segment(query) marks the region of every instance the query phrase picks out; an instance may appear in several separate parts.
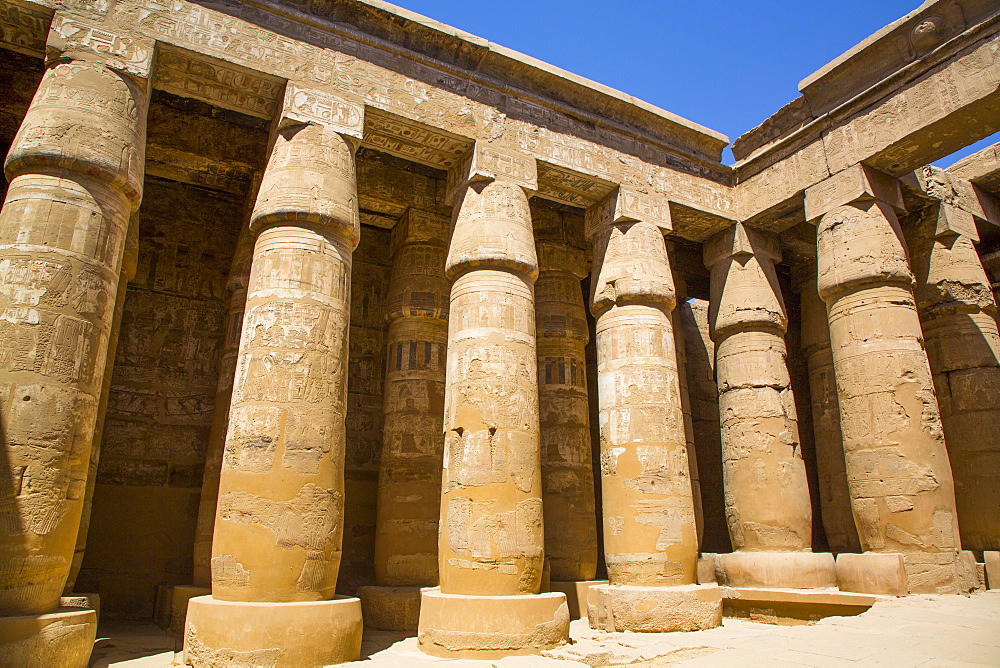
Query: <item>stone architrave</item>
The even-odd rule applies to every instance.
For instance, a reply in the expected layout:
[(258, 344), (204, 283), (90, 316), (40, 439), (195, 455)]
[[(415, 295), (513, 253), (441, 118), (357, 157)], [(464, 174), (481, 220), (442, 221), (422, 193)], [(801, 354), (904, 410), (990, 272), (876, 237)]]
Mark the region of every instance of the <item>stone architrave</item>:
[[(353, 660), (359, 656), (362, 624), (358, 598), (334, 599), (342, 546), (347, 364), (351, 263), (360, 235), (354, 156), (362, 108), (320, 92), (288, 87), (284, 109), (250, 222), (251, 231), (256, 234), (220, 480), (211, 565), (213, 594), (190, 599), (185, 632), (185, 660), (194, 665), (210, 665), (237, 652), (246, 663), (286, 666), (317, 666)], [(321, 106), (335, 110), (324, 115), (309, 112)]]
[[(433, 655), (462, 658), (497, 658), (513, 653), (537, 653), (568, 641), (569, 614), (564, 593), (540, 593), (544, 555), (542, 481), (540, 454), (534, 289), (538, 268), (526, 187), (533, 184), (534, 160), (477, 145), (462, 174), (455, 174), (452, 188), (456, 212), (445, 272), (451, 281), (444, 416), (444, 468), (440, 510), (439, 555), (440, 589), (423, 590), (418, 636), (420, 650)], [(502, 168), (517, 165), (515, 180)]]
[[(813, 217), (809, 209), (810, 193), (806, 193), (807, 217), (818, 220), (818, 291), (827, 308), (850, 496), (861, 545), (865, 553), (902, 553), (909, 592), (954, 593), (959, 589), (958, 557), (959, 539), (953, 480), (945, 444), (940, 414), (913, 294), (913, 280), (901, 230), (891, 203), (902, 198), (878, 194), (882, 188), (869, 187), (828, 199)], [(863, 564), (864, 555), (843, 555), (854, 557), (851, 564)], [(883, 568), (879, 559), (872, 559), (873, 571)]]
[(383, 445), (380, 463), (375, 545), (375, 585), (359, 588), (366, 626), (387, 630), (415, 631), (418, 625), (421, 588), (438, 585), (438, 527), (442, 474), (444, 393), (450, 283), (444, 273), (451, 219), (410, 208), (393, 229), (393, 260), (389, 280), (387, 350), (384, 410)]
[(715, 346), (723, 457), (726, 516), (734, 553), (719, 556), (725, 581), (733, 586), (811, 588), (836, 586), (835, 563), (832, 554), (811, 554), (812, 513), (805, 466), (801, 454), (795, 405), (787, 366), (784, 336), (788, 323), (775, 269), (781, 253), (776, 237), (737, 224), (708, 241), (704, 251), (705, 264), (711, 269), (710, 329)]
[(840, 421), (839, 401), (834, 370), (826, 306), (817, 293), (814, 274), (800, 289), (801, 331), (800, 337), (809, 375), (813, 427), (817, 462), (822, 522), (831, 550), (836, 553), (861, 551), (860, 543), (852, 514)]
[(596, 577), (598, 554), (591, 439), (586, 374), (585, 348), (589, 338), (581, 281), (587, 274), (587, 262), (583, 251), (560, 243), (545, 241), (537, 243), (539, 275), (535, 285), (541, 454), (545, 540), (545, 554), (551, 569), (550, 590), (575, 595), (579, 587), (585, 588)]
[[(662, 231), (655, 223), (607, 217), (592, 227), (596, 234), (591, 310), (596, 315), (602, 488), (605, 552), (610, 584), (592, 587), (588, 607), (589, 623), (593, 628), (655, 632), (711, 628), (721, 623), (722, 605), (718, 585), (697, 585), (698, 539), (671, 312), (675, 304), (674, 285)], [(599, 205), (602, 210), (613, 211), (615, 206)]]
[(79, 58), (67, 53), (50, 63), (13, 143), (4, 167), (10, 184), (0, 217), (0, 341), (6, 342), (0, 355), (0, 419), (6, 464), (2, 476), (2, 530), (0, 534), (0, 664), (24, 665), (18, 657), (53, 656), (53, 642), (64, 665), (87, 665), (96, 629), (96, 612), (60, 609), (60, 599), (70, 573), (86, 496), (92, 446), (121, 279), (130, 218), (141, 200), (148, 91), (147, 77), (114, 70), (98, 53)]
[(935, 385), (954, 483), (959, 529), (963, 547), (968, 550), (1000, 550), (1000, 444), (1000, 337), (995, 317), (997, 308), (990, 284), (974, 244), (979, 240), (972, 214), (946, 202), (933, 202), (924, 208), (915, 224), (907, 228), (913, 270), (916, 279), (915, 294), (927, 353)]

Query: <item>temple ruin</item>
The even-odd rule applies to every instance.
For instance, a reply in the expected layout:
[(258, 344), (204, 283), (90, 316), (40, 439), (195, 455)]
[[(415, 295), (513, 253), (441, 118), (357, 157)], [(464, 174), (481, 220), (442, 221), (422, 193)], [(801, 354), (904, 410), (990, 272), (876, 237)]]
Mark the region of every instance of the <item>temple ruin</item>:
[(571, 620), (586, 617), (594, 630), (659, 633), (708, 629), (751, 608), (804, 619), (863, 611), (876, 597), (1000, 588), (1000, 143), (942, 170), (930, 165), (1000, 130), (1000, 5), (994, 0), (929, 0), (799, 83), (800, 96), (732, 143), (735, 166), (720, 162), (729, 138), (622, 93), (378, 0), (0, 0), (0, 147), (6, 156), (0, 231), (0, 604), (0, 666), (83, 667), (91, 655), (98, 619), (155, 619), (183, 642), (184, 661), (193, 666), (320, 666), (357, 660), (364, 627), (412, 632), (429, 656), (490, 659), (540, 653), (566, 644)]

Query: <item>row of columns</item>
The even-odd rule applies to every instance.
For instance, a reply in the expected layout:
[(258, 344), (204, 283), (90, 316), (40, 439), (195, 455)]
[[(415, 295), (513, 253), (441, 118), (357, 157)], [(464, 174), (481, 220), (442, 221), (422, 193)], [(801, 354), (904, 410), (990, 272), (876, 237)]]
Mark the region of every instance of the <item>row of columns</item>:
[[(592, 581), (597, 565), (584, 350), (589, 335), (578, 281), (586, 274), (583, 257), (561, 245), (535, 244), (529, 205), (532, 177), (502, 169), (523, 159), (477, 145), (453, 183), (454, 222), (411, 211), (394, 232), (384, 441), (376, 550), (377, 585), (365, 602), (410, 600), (394, 613), (407, 625), (418, 614), (420, 648), (435, 655), (488, 657), (541, 650), (567, 641), (569, 615), (564, 594), (542, 591), (547, 563), (554, 581)], [(191, 599), (185, 643), (187, 661), (322, 665), (356, 658), (360, 648), (361, 602), (334, 596), (341, 555), (351, 261), (360, 233), (354, 160), (358, 126), (291, 112), (297, 97), (290, 95), (250, 219), (250, 270), (234, 268), (229, 350), (235, 367), (232, 385), (221, 381), (210, 458), (221, 460), (218, 481), (208, 473), (198, 554), (204, 556), (211, 525), (211, 595)], [(839, 545), (900, 558), (910, 591), (956, 590), (959, 578), (959, 515), (968, 515), (967, 541), (996, 548), (996, 519), (975, 499), (993, 484), (980, 472), (998, 459), (985, 434), (998, 409), (977, 391), (998, 381), (996, 310), (964, 215), (941, 205), (916, 227), (912, 268), (896, 213), (886, 201), (866, 196), (834, 204), (817, 216), (817, 299), (803, 298), (816, 334), (806, 345), (814, 400), (823, 406), (821, 461), (830, 461), (829, 507), (850, 506), (856, 528), (834, 532)], [(115, 320), (129, 271), (127, 237), (142, 193), (146, 81), (107, 68), (100, 60), (68, 60), (50, 65), (5, 163), (10, 186), (0, 218), (0, 336), (17, 344), (0, 356), (0, 399), (8, 464), (0, 545), (0, 639), (38, 652), (33, 635), (2, 620), (57, 612), (77, 545)], [(608, 584), (592, 587), (589, 622), (598, 629), (656, 631), (709, 628), (722, 620), (719, 587), (698, 582), (697, 506), (673, 316), (677, 295), (661, 224), (619, 214), (613, 196), (595, 215), (591, 305), (596, 327), (601, 482)], [(832, 556), (811, 554), (811, 510), (784, 345), (787, 318), (774, 266), (781, 258), (775, 238), (738, 224), (706, 243), (705, 261), (712, 274), (711, 332), (716, 351), (727, 521), (735, 552), (718, 561), (724, 577), (734, 584), (803, 587), (836, 585)], [(858, 581), (883, 573), (863, 558), (843, 570)], [(957, 513), (952, 465), (961, 480)]]

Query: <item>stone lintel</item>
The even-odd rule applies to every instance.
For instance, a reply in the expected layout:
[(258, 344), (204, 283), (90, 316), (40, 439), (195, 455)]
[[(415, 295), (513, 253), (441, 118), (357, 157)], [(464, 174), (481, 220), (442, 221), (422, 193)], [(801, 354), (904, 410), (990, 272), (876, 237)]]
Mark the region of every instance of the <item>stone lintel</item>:
[(155, 39), (109, 32), (107, 23), (94, 21), (66, 11), (57, 11), (52, 21), (46, 43), (46, 58), (51, 61), (60, 59), (97, 60), (104, 62), (109, 68), (124, 73), (141, 82), (147, 81), (151, 73), (155, 48)]
[(26, 55), (36, 57), (45, 57), (46, 38), (53, 15), (53, 10), (35, 4), (13, 0), (5, 0), (0, 10), (0, 47)]
[(501, 180), (519, 185), (531, 194), (538, 189), (538, 173), (535, 157), (498, 145), (494, 145), (478, 140), (461, 163), (448, 172), (447, 191), (446, 201), (453, 204), (460, 189), (472, 182)]
[(780, 262), (782, 257), (780, 243), (776, 235), (752, 229), (741, 223), (736, 223), (726, 230), (716, 235), (706, 242), (703, 253), (705, 265), (710, 268), (720, 261), (731, 257), (739, 259), (755, 256), (775, 262)]
[(661, 195), (654, 193), (644, 192), (625, 186), (620, 187), (599, 203), (589, 208), (586, 213), (585, 232), (587, 238), (592, 238), (602, 230), (613, 224), (633, 222), (645, 222), (653, 224), (666, 233), (673, 230), (669, 200)]
[(801, 81), (798, 88), (808, 102), (814, 114), (822, 114), (866, 90), (964, 31), (969, 25), (984, 21), (998, 12), (997, 5), (979, 0), (928, 0), (905, 16), (885, 26)]
[(392, 240), (394, 253), (398, 245), (410, 243), (428, 243), (447, 246), (451, 223), (450, 217), (433, 212), (424, 211), (410, 206), (404, 213), (394, 231)]
[(967, 180), (976, 186), (1000, 198), (1000, 143), (996, 143), (974, 154), (956, 162), (946, 169), (949, 173), (959, 178)]
[(836, 174), (810, 187), (805, 190), (805, 219), (813, 223), (823, 215), (840, 206), (857, 201), (874, 199), (884, 202), (901, 211), (905, 211), (901, 188), (898, 180), (863, 164), (859, 163)]
[(365, 112), (363, 146), (420, 164), (447, 171), (457, 166), (472, 148), (474, 140), (380, 109), (369, 107)]
[(325, 126), (342, 135), (360, 140), (363, 136), (364, 124), (364, 105), (358, 102), (353, 102), (334, 94), (313, 88), (306, 88), (289, 81), (285, 88), (283, 109), (279, 127), (294, 124), (313, 124)]
[(280, 111), (285, 90), (285, 80), (265, 73), (162, 42), (157, 47), (155, 66), (153, 72), (153, 87), (172, 94), (200, 100), (217, 107), (234, 111), (265, 120), (272, 120)]
[(557, 202), (586, 209), (604, 200), (615, 188), (615, 184), (609, 181), (575, 171), (567, 168), (539, 160), (537, 164), (538, 178), (538, 196)]
[(951, 171), (928, 165), (903, 176), (900, 181), (907, 192), (926, 200), (942, 202), (967, 213), (979, 220), (1000, 226), (1000, 199), (978, 187), (973, 183), (952, 173)]
[(147, 143), (146, 151), (145, 172), (147, 176), (152, 176), (237, 195), (245, 194), (252, 183), (255, 168), (249, 164), (232, 161), (219, 161), (189, 152), (162, 146), (158, 144)]

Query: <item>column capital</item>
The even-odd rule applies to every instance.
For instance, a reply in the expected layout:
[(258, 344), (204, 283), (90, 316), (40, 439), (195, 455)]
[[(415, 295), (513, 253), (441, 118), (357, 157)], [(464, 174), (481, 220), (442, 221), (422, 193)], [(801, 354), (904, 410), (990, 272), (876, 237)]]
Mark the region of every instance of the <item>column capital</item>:
[(730, 331), (764, 327), (784, 332), (787, 327), (787, 318), (775, 271), (775, 263), (781, 259), (780, 246), (776, 235), (752, 229), (739, 222), (708, 240), (704, 249), (704, 260), (712, 275), (711, 286), (710, 327), (713, 340)]
[(475, 144), (466, 155), (462, 162), (449, 171), (446, 188), (446, 202), (452, 204), (459, 200), (461, 191), (470, 184), (497, 181), (507, 182), (521, 186), (529, 195), (538, 190), (537, 162), (534, 157), (500, 145), (491, 144), (478, 139)]
[(531, 214), (526, 192), (521, 184), (505, 179), (471, 181), (455, 202), (457, 211), (446, 263), (446, 274), (450, 280), (467, 269), (497, 269), (511, 271), (522, 275), (533, 282), (538, 276), (538, 263), (533, 234)]
[(861, 163), (858, 163), (835, 174), (805, 190), (804, 208), (806, 221), (814, 223), (825, 214), (841, 206), (863, 201), (877, 200), (887, 204), (899, 211), (905, 211), (899, 180)]
[(563, 271), (571, 274), (581, 280), (588, 275), (588, 264), (586, 256), (583, 250), (571, 247), (565, 244), (549, 241), (539, 241), (536, 245), (540, 272), (555, 271)]
[(591, 310), (596, 316), (614, 306), (631, 303), (662, 306), (672, 310), (676, 302), (676, 296), (670, 264), (661, 230), (656, 225), (646, 222), (614, 224), (604, 233), (596, 245), (594, 272), (598, 279), (593, 282)]
[(54, 15), (46, 42), (46, 60), (50, 63), (68, 60), (99, 62), (111, 69), (128, 75), (145, 87), (152, 70), (155, 40), (134, 34), (125, 35), (115, 30), (115, 26), (85, 18), (68, 11), (57, 11)]
[(773, 263), (780, 262), (782, 258), (780, 244), (775, 234), (753, 229), (742, 223), (737, 223), (710, 238), (704, 246), (703, 254), (705, 266), (710, 268), (722, 260), (735, 259), (742, 262), (751, 257)]
[(621, 184), (617, 189), (597, 204), (587, 209), (585, 223), (585, 236), (590, 239), (600, 234), (613, 224), (644, 222), (656, 226), (663, 232), (668, 232), (673, 230), (668, 198), (652, 193), (646, 192)]

